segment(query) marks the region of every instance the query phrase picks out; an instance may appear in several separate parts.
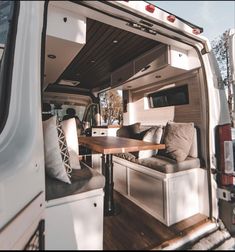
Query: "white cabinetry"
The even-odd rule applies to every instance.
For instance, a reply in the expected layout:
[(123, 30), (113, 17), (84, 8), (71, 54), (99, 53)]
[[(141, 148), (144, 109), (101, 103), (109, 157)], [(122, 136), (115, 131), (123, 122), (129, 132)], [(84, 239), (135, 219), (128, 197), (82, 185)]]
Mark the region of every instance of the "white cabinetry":
[(45, 237), (45, 250), (103, 250), (103, 188), (82, 193), (53, 200), (48, 201), (46, 206)]
[[(116, 132), (119, 128), (119, 126), (106, 126), (102, 127), (96, 127), (92, 128), (92, 136), (116, 136)], [(101, 154), (93, 153), (92, 154), (92, 168), (93, 168), (99, 172), (102, 173), (102, 165)]]
[(194, 215), (198, 213), (207, 214), (204, 200), (207, 193), (207, 184), (200, 182), (206, 180), (206, 170), (200, 168), (196, 168), (184, 171), (173, 173), (165, 174), (149, 168), (117, 157), (113, 157), (114, 165), (113, 169), (114, 177), (114, 189), (142, 208), (164, 224), (169, 226)]
[(126, 81), (131, 77), (134, 75), (134, 67), (133, 62), (131, 62), (127, 64), (118, 69), (111, 74), (111, 86), (113, 87), (117, 86), (122, 83)]

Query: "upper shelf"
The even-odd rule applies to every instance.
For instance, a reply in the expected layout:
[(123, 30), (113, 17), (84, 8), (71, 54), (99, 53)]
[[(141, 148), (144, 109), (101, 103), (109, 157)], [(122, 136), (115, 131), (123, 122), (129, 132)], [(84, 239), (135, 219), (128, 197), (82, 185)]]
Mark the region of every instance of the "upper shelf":
[[(143, 79), (147, 80), (149, 76), (154, 76), (154, 78), (160, 77), (160, 75), (156, 73), (167, 67), (168, 70), (172, 68), (172, 72), (177, 73), (177, 68), (179, 73), (182, 73), (188, 70), (191, 70), (199, 67), (200, 63), (193, 51), (189, 51), (180, 49), (173, 46), (163, 45), (159, 45), (151, 50), (118, 69), (111, 74), (111, 86), (116, 87), (125, 84), (133, 84), (135, 80)], [(148, 84), (147, 82), (142, 84)]]
[(86, 43), (86, 18), (77, 14), (62, 8), (53, 5), (53, 1), (49, 6), (48, 13), (49, 11), (47, 26), (45, 60), (44, 86), (44, 90), (50, 83), (54, 83), (64, 71), (66, 66), (70, 63)]

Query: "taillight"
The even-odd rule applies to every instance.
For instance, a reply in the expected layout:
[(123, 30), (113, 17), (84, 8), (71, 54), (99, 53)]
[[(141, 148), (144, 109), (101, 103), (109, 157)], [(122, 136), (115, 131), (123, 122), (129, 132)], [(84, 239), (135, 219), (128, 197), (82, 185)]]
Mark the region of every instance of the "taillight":
[(220, 180), (223, 186), (224, 185), (233, 184), (234, 169), (233, 148), (233, 144), (231, 134), (231, 124), (228, 124), (224, 125), (218, 126), (218, 144), (217, 153), (219, 169), (221, 174), (221, 180)]

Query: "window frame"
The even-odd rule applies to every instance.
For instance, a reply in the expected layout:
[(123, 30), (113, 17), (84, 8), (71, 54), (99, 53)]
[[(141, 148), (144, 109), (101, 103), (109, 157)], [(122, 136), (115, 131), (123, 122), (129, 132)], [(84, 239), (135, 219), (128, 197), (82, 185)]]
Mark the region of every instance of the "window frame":
[(7, 36), (7, 40), (5, 46), (4, 54), (1, 60), (2, 60), (1, 64), (0, 73), (0, 134), (1, 134), (5, 126), (8, 117), (9, 111), (10, 99), (11, 93), (12, 79), (14, 60), (15, 50), (16, 38), (18, 26), (18, 22), (20, 6), (20, 1), (15, 1), (17, 2), (12, 2), (13, 4), (12, 17)]
[[(183, 85), (173, 87), (171, 88), (166, 89), (151, 93), (147, 95), (149, 106), (149, 108), (158, 108), (174, 106), (188, 105), (189, 103), (189, 99), (188, 84), (181, 84)], [(153, 99), (155, 97), (160, 96), (158, 97), (170, 95), (174, 93), (177, 93), (178, 90), (184, 90), (185, 95), (186, 93), (185, 99), (186, 97), (186, 102), (178, 103), (169, 104), (169, 102), (165, 105), (154, 106)]]

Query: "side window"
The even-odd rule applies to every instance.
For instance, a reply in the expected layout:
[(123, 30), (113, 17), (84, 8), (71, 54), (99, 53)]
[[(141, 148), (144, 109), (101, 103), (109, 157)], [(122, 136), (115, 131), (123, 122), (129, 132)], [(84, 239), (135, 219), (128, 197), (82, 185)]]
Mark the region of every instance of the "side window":
[[(123, 95), (121, 90), (109, 90), (99, 94), (100, 101), (101, 115), (102, 120), (101, 121), (101, 125), (121, 125), (123, 120)], [(127, 104), (124, 105), (127, 106)], [(124, 112), (126, 112), (125, 109)]]
[(9, 103), (11, 87), (11, 78), (13, 62), (14, 54), (14, 50), (15, 38), (17, 26), (16, 22), (18, 17), (19, 2), (9, 1), (0, 1), (0, 134), (4, 126), (7, 116), (9, 107)]
[(162, 107), (180, 105), (189, 104), (188, 86), (187, 85), (183, 85), (181, 86), (164, 90), (153, 93), (148, 95), (150, 106), (152, 108)]

